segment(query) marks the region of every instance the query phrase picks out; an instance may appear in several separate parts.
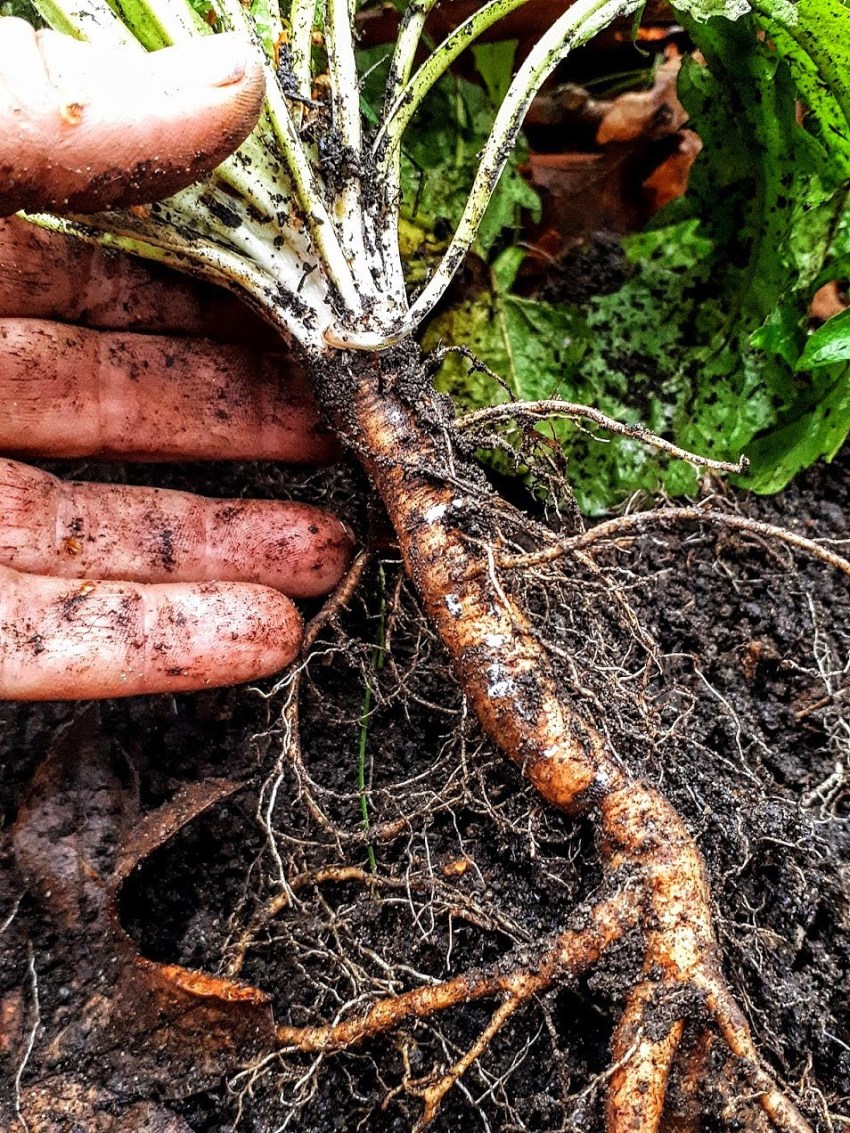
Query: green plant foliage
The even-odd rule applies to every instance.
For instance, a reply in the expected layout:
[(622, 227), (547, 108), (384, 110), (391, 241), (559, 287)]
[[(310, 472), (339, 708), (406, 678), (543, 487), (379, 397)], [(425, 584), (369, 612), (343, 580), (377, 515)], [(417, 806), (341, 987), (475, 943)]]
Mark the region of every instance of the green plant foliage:
[[(708, 66), (688, 60), (682, 70), (679, 94), (705, 144), (686, 197), (664, 213), (650, 232), (623, 241), (631, 271), (621, 289), (573, 309), (517, 299), (494, 286), (462, 304), (475, 338), (463, 337), (459, 312), (445, 312), (431, 333), (449, 342), (468, 342), (508, 383), (517, 398), (557, 396), (595, 406), (626, 423), (641, 422), (695, 453), (733, 461), (746, 451), (754, 465), (744, 484), (762, 492), (775, 491), (815, 458), (833, 456), (850, 429), (850, 383), (845, 359), (850, 353), (850, 333), (829, 324), (807, 344), (808, 308), (815, 286), (848, 272), (850, 242), (841, 223), (850, 171), (849, 101), (841, 78), (850, 74), (850, 13), (839, 0), (803, 0), (795, 6), (768, 0), (754, 16), (735, 22), (717, 17), (704, 24), (682, 15)], [(564, 440), (579, 504), (588, 512), (603, 512), (640, 488), (687, 494), (698, 485), (695, 470), (620, 437), (602, 445), (569, 423), (542, 426)], [(466, 381), (458, 361), (450, 362), (441, 379), (464, 406), (486, 404), (495, 394), (478, 373)], [(571, 350), (543, 349), (535, 340), (569, 326)], [(495, 325), (505, 325), (515, 303), (526, 315), (523, 324), (514, 318), (509, 336), (485, 329), (489, 311)], [(808, 106), (803, 126), (797, 122), (797, 98)], [(693, 4), (690, 12), (705, 17), (709, 7)], [(512, 365), (501, 342), (510, 340)]]
[[(699, 308), (700, 291), (693, 286), (692, 269), (711, 249), (711, 242), (699, 233), (697, 221), (688, 221), (669, 229), (633, 237), (624, 242), (632, 273), (626, 284), (612, 294), (596, 297), (581, 310), (562, 304), (512, 296), (504, 279), (499, 279), (500, 260), (493, 266), (490, 289), (448, 310), (432, 322), (424, 340), (425, 346), (463, 342), (489, 367), (503, 377), (513, 396), (524, 401), (556, 397), (592, 406), (627, 424), (643, 423), (657, 433), (675, 433), (677, 418), (687, 412), (686, 388), (667, 362), (682, 353), (689, 328), (658, 316), (661, 309)], [(598, 514), (639, 488), (656, 489), (662, 481), (670, 492), (691, 491), (697, 486), (691, 466), (664, 458), (634, 440), (585, 430), (563, 419), (540, 425), (541, 431), (562, 441), (568, 456), (571, 483), (580, 507), (587, 513)], [(472, 371), (462, 355), (449, 355), (441, 370), (438, 384), (465, 410), (509, 400), (507, 392), (481, 371)]]
[[(402, 170), (403, 215), (412, 222), (439, 236), (453, 231), (462, 213), (478, 164), (477, 157), (487, 138), (495, 115), (495, 108), (486, 91), (472, 83), (459, 78), (450, 78), (437, 86), (405, 140)], [(537, 210), (539, 198), (519, 173), (517, 167), (525, 155), (520, 148), (513, 156), (504, 172), (479, 229), (474, 250), (485, 257), (506, 229), (513, 233), (520, 227), (520, 209)]]
[[(519, 257), (515, 248), (504, 252), (492, 265), (490, 289), (449, 309), (432, 321), (425, 337), (426, 349), (442, 343), (462, 343), (503, 379), (514, 395), (524, 399), (551, 397), (558, 391), (558, 375), (566, 371), (574, 373), (586, 351), (587, 327), (581, 314), (563, 307), (510, 294), (509, 285)], [(508, 391), (483, 371), (471, 369), (468, 360), (458, 354), (450, 354), (441, 372), (440, 383), (443, 391), (451, 393), (461, 408), (468, 409), (508, 401)]]
[(846, 362), (850, 359), (850, 310), (846, 310), (830, 319), (808, 339), (798, 363), (799, 369), (810, 370), (823, 366)]
[[(488, 68), (485, 88), (453, 74), (441, 80), (427, 98), (404, 139), (402, 150), (402, 217), (411, 232), (418, 234), (409, 250), (411, 274), (416, 278), (425, 272), (428, 260), (438, 251), (459, 222), (478, 164), (478, 155), (487, 140), (499, 104), (493, 99), (506, 89), (512, 73), (515, 43), (506, 43), (478, 55), (479, 65)], [(512, 239), (519, 229), (523, 208), (536, 215), (539, 208), (539, 197), (519, 173), (519, 167), (528, 154), (522, 142), (512, 155), (491, 200), (473, 249), (484, 258), (503, 240)], [(358, 65), (364, 77), (363, 96), (367, 116), (375, 121), (390, 59), (386, 47), (361, 52)], [(426, 261), (417, 263), (417, 254)]]
[(6, 0), (0, 4), (0, 17), (12, 16), (24, 19), (37, 28), (44, 26), (44, 22), (40, 17), (31, 0)]
[[(728, 330), (723, 341), (739, 345), (741, 362), (727, 375), (731, 388), (740, 392), (742, 418), (748, 405), (754, 406), (752, 439), (741, 439), (754, 463), (747, 484), (764, 493), (782, 488), (794, 474), (819, 457), (832, 458), (850, 429), (847, 367), (815, 364), (805, 350), (809, 303), (816, 286), (835, 276), (828, 265), (838, 256), (850, 169), (850, 105), (845, 90), (850, 64), (850, 11), (838, 0), (803, 0), (792, 8), (783, 3), (762, 3), (753, 22), (766, 38), (748, 43), (739, 40), (744, 27), (693, 29), (716, 75), (719, 70), (734, 96), (734, 75), (745, 60), (753, 80), (744, 112), (752, 130), (747, 174), (730, 185), (744, 202), (748, 180), (753, 194), (743, 230), (752, 243), (737, 289), (718, 294), (728, 311)], [(709, 161), (703, 162), (689, 206), (711, 220), (723, 212), (716, 205), (718, 185), (709, 178)], [(734, 236), (720, 226), (715, 231), (716, 258), (735, 245)], [(707, 137), (707, 153), (720, 149), (724, 139), (719, 127)], [(802, 128), (797, 123), (795, 98), (805, 103), (807, 113)], [(706, 435), (705, 424), (686, 436), (685, 444)], [(709, 355), (712, 376), (725, 374)], [(730, 152), (725, 167), (741, 159)], [(746, 381), (749, 370), (756, 384)]]
[[(775, 428), (794, 407), (799, 384), (792, 368), (803, 347), (810, 287), (827, 251), (832, 223), (832, 192), (824, 186), (807, 133), (796, 124), (795, 88), (787, 65), (765, 44), (758, 41), (751, 20), (737, 24), (716, 21), (691, 28), (710, 66), (685, 65), (679, 95), (693, 116), (705, 144), (704, 157), (696, 163), (690, 193), (672, 212), (696, 222), (711, 246), (687, 270), (694, 300), (672, 308), (667, 317), (692, 330), (665, 368), (673, 364), (672, 384), (688, 385), (675, 434), (680, 444), (706, 455), (733, 459), (759, 435)], [(769, 462), (755, 459), (749, 484), (769, 490), (773, 476)]]
[[(251, 0), (250, 7), (250, 13), (265, 48), (271, 57), (275, 57), (276, 41), (275, 21), (270, 11), (268, 0)], [(207, 19), (206, 7), (214, 13), (214, 8), (209, 0), (190, 0), (192, 7)]]
[(715, 17), (721, 17), (731, 20), (736, 20), (752, 11), (751, 6), (748, 0), (679, 0), (677, 7), (681, 12), (690, 15), (694, 20), (706, 21)]
[(483, 81), (492, 105), (498, 108), (507, 93), (512, 77), (517, 41), (506, 41), (488, 42), (472, 45), (471, 52), (477, 70)]

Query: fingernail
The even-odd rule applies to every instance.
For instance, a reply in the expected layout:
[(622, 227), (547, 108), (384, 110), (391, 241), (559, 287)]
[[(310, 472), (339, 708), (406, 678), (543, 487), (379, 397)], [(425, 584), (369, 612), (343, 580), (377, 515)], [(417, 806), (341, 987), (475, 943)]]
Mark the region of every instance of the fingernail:
[(231, 33), (227, 33), (208, 37), (193, 44), (194, 59), (190, 65), (199, 84), (216, 87), (225, 87), (239, 82), (244, 78), (248, 65), (250, 48), (243, 38)]

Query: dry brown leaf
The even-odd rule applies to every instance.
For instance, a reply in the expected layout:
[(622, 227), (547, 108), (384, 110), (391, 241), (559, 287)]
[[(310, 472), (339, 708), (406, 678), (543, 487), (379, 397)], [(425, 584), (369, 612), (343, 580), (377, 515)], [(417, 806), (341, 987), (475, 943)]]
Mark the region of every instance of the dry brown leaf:
[(544, 193), (543, 220), (540, 231), (552, 230), (560, 235), (563, 244), (570, 237), (583, 237), (596, 232), (624, 233), (638, 229), (644, 219), (639, 195), (635, 193), (635, 178), (627, 153), (611, 151), (599, 153), (543, 153), (530, 155), (528, 165), (533, 185)]
[(831, 281), (820, 288), (815, 294), (811, 302), (810, 313), (811, 318), (819, 322), (823, 322), (847, 309), (848, 304), (839, 281)]
[[(144, 958), (120, 924), (117, 909), (118, 894), (125, 879), (152, 852), (193, 819), (240, 788), (238, 784), (218, 779), (187, 787), (157, 811), (141, 816), (134, 770), (99, 731), (96, 710), (90, 709), (67, 727), (36, 774), (12, 833), (16, 862), (31, 891), (58, 926), (56, 952), (73, 969), (72, 1008), (54, 1011), (52, 1032), (30, 1060), (38, 1080), (76, 1059), (81, 1075), (69, 1088), (75, 1099), (89, 1094), (85, 1071), (89, 1062), (97, 1066), (96, 1079), (113, 1091), (115, 1105), (161, 1097), (179, 1097), (210, 1084), (275, 1043), (269, 999), (259, 989)], [(179, 1128), (161, 1124), (148, 1126), (157, 1133)], [(142, 1125), (111, 1128), (148, 1128)]]
[(241, 784), (221, 779), (212, 779), (187, 785), (178, 790), (164, 806), (143, 815), (137, 815), (131, 826), (126, 832), (119, 846), (113, 871), (112, 893), (116, 894), (132, 871), (155, 850), (163, 845), (183, 828), (206, 810), (241, 789)]
[(678, 98), (676, 86), (681, 60), (678, 55), (668, 59), (656, 70), (652, 87), (648, 90), (627, 92), (614, 99), (604, 114), (597, 130), (596, 139), (599, 145), (631, 142), (641, 139), (654, 140), (676, 132), (687, 122), (688, 115)]
[(693, 164), (702, 149), (702, 142), (697, 134), (689, 130), (683, 130), (678, 134), (676, 150), (657, 166), (643, 184), (643, 188), (648, 200), (648, 206), (653, 213), (685, 193)]
[[(539, 247), (546, 233), (557, 232), (562, 239), (554, 251), (556, 259), (572, 239), (583, 239), (600, 232), (622, 234), (640, 230), (655, 212), (685, 191), (691, 167), (702, 145), (695, 133), (682, 129), (688, 117), (677, 96), (676, 83), (682, 59), (672, 53), (656, 72), (651, 90), (626, 93), (610, 101), (593, 99), (580, 88), (563, 86), (537, 97), (530, 120), (547, 143), (540, 148), (548, 150), (561, 138), (579, 147), (575, 152), (532, 152), (527, 165), (532, 184), (542, 192), (543, 220), (530, 234), (531, 241)], [(592, 125), (596, 136), (589, 136), (581, 150), (581, 126)]]

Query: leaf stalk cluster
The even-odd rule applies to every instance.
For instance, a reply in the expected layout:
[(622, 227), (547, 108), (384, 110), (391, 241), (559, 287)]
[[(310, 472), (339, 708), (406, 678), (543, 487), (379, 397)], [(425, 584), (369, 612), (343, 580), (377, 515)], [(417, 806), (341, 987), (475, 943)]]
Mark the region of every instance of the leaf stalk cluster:
[[(339, 349), (381, 351), (413, 333), (439, 301), (473, 243), (519, 133), (528, 106), (544, 81), (566, 54), (616, 18), (637, 10), (640, 0), (580, 0), (558, 19), (515, 73), (485, 144), (463, 213), (441, 261), (417, 297), (408, 295), (399, 248), (401, 193), (400, 163), (404, 137), (424, 99), (460, 54), (498, 20), (527, 0), (489, 0), (437, 46), (417, 69), (413, 69), (426, 19), (436, 0), (414, 0), (405, 11), (389, 69), (380, 120), (369, 134), (362, 121), (353, 28), (356, 4), (349, 0), (292, 0), (285, 19), (276, 0), (258, 0), (248, 9), (238, 0), (212, 0), (216, 27), (242, 34), (260, 58), (266, 80), (266, 100), (259, 123), (242, 147), (206, 181), (142, 211), (115, 210), (88, 218), (37, 216), (38, 223), (197, 273), (243, 293), (270, 320), (314, 357)], [(214, 30), (185, 0), (37, 0), (41, 15), (56, 29), (118, 50), (156, 50)]]

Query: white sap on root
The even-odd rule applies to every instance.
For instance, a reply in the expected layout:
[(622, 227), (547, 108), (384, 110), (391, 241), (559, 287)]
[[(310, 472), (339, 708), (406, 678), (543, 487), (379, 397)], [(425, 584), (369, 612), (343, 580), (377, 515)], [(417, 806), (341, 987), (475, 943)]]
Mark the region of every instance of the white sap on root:
[(423, 520), (426, 524), (431, 525), (440, 521), (443, 517), (448, 509), (448, 505), (443, 503), (433, 505), (423, 513)]
[(456, 594), (447, 594), (444, 599), (446, 607), (451, 615), (456, 618), (460, 617), (463, 611), (462, 604)]
[(490, 699), (497, 699), (512, 696), (516, 690), (516, 683), (499, 662), (492, 662), (487, 669), (488, 683), (487, 694)]

